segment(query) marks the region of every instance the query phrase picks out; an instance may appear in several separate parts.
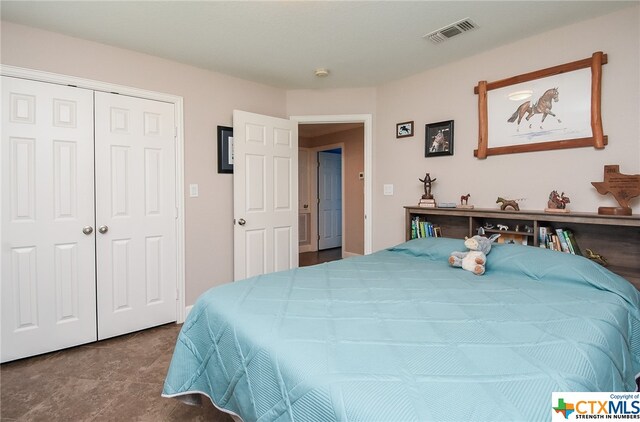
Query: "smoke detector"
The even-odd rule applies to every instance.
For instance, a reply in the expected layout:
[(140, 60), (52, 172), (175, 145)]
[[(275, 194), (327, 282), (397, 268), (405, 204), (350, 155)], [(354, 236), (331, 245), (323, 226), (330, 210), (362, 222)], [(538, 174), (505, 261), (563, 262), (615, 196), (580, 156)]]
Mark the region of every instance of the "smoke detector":
[(329, 70), (324, 68), (319, 68), (315, 70), (314, 74), (318, 77), (324, 77), (328, 76), (329, 72)]
[(478, 25), (476, 24), (468, 18), (464, 18), (466, 19), (461, 20), (425, 35), (422, 37), (428, 39), (432, 42), (436, 44), (440, 43), (449, 39), (453, 37), (472, 30), (478, 28)]

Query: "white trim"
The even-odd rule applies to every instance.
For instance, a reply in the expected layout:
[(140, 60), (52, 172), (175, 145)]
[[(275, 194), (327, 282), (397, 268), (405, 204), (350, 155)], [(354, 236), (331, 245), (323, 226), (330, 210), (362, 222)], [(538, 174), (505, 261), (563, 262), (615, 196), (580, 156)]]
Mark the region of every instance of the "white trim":
[(184, 308), (184, 318), (185, 322), (188, 316), (192, 310), (194, 305), (189, 305)]
[(372, 206), (372, 183), (373, 165), (372, 156), (373, 152), (372, 127), (372, 114), (359, 114), (355, 115), (323, 115), (301, 116), (290, 116), (291, 120), (299, 121), (298, 123), (364, 123), (364, 172), (365, 176), (364, 183), (364, 210), (365, 216), (364, 239), (364, 253), (369, 255), (372, 251), (372, 223), (373, 219)]
[(69, 85), (92, 90), (114, 93), (135, 97), (165, 102), (174, 104), (175, 108), (176, 140), (176, 206), (178, 210), (178, 215), (176, 219), (177, 282), (176, 317), (176, 323), (182, 323), (185, 319), (185, 295), (186, 291), (185, 280), (185, 229), (184, 206), (184, 129), (183, 98), (179, 96), (144, 90), (136, 88), (76, 77), (0, 64), (0, 75), (63, 85)]
[(343, 258), (347, 258), (352, 257), (362, 256), (361, 254), (350, 252), (343, 251), (342, 254)]

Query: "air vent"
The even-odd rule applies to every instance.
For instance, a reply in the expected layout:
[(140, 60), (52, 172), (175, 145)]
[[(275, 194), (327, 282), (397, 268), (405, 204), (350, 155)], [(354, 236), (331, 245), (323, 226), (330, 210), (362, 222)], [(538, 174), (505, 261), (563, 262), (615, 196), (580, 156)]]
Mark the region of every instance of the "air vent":
[(424, 35), (423, 38), (428, 38), (432, 42), (437, 44), (447, 40), (453, 37), (468, 31), (478, 28), (476, 24), (468, 18), (466, 18), (428, 34)]

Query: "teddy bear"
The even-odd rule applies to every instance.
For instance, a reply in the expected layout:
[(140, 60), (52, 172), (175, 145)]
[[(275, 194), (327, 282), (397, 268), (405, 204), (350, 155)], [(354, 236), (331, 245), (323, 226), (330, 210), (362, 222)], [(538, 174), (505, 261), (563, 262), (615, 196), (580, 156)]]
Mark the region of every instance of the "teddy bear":
[(477, 235), (470, 238), (465, 238), (464, 245), (470, 250), (466, 252), (462, 252), (456, 251), (452, 252), (449, 258), (449, 264), (454, 267), (461, 267), (466, 270), (470, 271), (477, 275), (482, 275), (485, 271), (485, 266), (487, 259), (486, 255), (488, 255), (491, 249), (491, 245), (501, 234), (495, 234), (488, 238)]

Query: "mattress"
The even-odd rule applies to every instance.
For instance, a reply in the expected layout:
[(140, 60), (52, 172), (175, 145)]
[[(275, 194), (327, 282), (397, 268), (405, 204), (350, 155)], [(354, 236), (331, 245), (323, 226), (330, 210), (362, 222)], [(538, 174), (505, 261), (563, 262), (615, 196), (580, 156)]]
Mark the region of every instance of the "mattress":
[(635, 375), (640, 371), (640, 316), (638, 291), (627, 281), (583, 257), (528, 246), (495, 245), (489, 255), (486, 273), (482, 277), (448, 265), (447, 258), (453, 250), (465, 251), (462, 240), (439, 238), (417, 239), (374, 254), (255, 277), (211, 289), (198, 299), (180, 332), (163, 390), (165, 398), (197, 393), (207, 395), (217, 407), (246, 421), (419, 421), (548, 420), (551, 416), (551, 393), (559, 391), (635, 391)]

